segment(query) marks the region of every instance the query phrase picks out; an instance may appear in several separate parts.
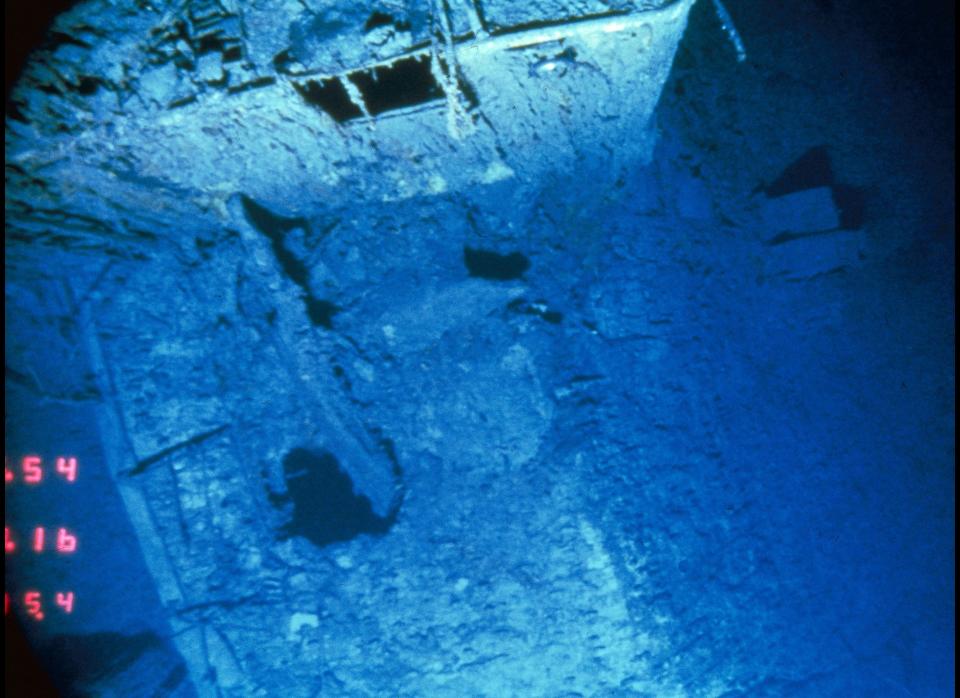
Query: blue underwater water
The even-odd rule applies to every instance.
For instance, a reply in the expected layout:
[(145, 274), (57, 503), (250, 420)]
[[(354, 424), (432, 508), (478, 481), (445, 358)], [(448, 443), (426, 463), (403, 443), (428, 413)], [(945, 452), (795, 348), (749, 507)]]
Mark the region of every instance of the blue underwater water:
[[(67, 3), (52, 29), (27, 15), (7, 79), (5, 228), (6, 696), (303, 696), (676, 697), (953, 696), (955, 681), (955, 152), (953, 6), (799, 1), (725, 3), (747, 54), (742, 61), (709, 0), (693, 3), (674, 53), (667, 30), (609, 30), (625, 53), (598, 67), (617, 44), (550, 38), (519, 73), (506, 63), (471, 82), (466, 47), (458, 75), (442, 39), (469, 35), (499, 41), (498, 26), (551, 32), (570, 16), (621, 17), (626, 3), (463, 3), (439, 13), (431, 3), (194, 3)], [(383, 61), (409, 45), (426, 54), (397, 63)], [(644, 99), (637, 85), (660, 95), (648, 120)]]

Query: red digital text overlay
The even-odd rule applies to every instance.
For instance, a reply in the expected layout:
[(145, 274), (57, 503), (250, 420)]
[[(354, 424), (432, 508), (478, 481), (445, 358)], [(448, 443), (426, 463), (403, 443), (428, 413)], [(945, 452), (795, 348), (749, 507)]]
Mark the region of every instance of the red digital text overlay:
[(57, 456), (46, 461), (38, 455), (25, 455), (12, 465), (8, 456), (5, 460), (5, 484), (10, 485), (19, 483), (33, 486), (38, 485), (54, 477), (71, 484), (77, 481), (79, 466), (77, 456)]
[(5, 554), (9, 555), (19, 552), (22, 543), (27, 545), (29, 550), (34, 553), (56, 552), (62, 554), (71, 554), (76, 552), (78, 547), (78, 537), (66, 527), (49, 528), (44, 526), (37, 526), (27, 532), (25, 541), (21, 541), (17, 534), (10, 527), (5, 525)]
[[(24, 503), (29, 503), (33, 495), (29, 494), (30, 490), (57, 482), (69, 485), (77, 482), (80, 470), (79, 460), (76, 456), (62, 455), (46, 458), (39, 455), (30, 454), (14, 459), (5, 456), (5, 498), (25, 497)], [(79, 545), (78, 536), (71, 525), (5, 523), (5, 555), (11, 565), (17, 555), (41, 556), (69, 556), (77, 552)], [(76, 601), (74, 591), (61, 589), (43, 590), (31, 585), (23, 591), (11, 592), (5, 591), (5, 616), (15, 611), (39, 622), (51, 617), (69, 615), (74, 612)], [(19, 493), (15, 492), (21, 485), (26, 487)]]
[(11, 593), (5, 592), (5, 616), (9, 615), (14, 606), (18, 607), (29, 617), (36, 621), (42, 621), (46, 619), (48, 609), (57, 614), (69, 615), (74, 612), (75, 596), (73, 591), (56, 591), (45, 596), (40, 590), (28, 590), (12, 598)]

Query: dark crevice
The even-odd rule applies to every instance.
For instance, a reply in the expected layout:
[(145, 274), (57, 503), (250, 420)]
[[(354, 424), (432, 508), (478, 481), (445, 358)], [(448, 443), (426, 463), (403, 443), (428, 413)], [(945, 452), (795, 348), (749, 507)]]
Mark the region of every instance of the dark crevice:
[(542, 318), (549, 323), (554, 324), (561, 324), (563, 321), (563, 314), (558, 311), (547, 310), (540, 314)]
[(337, 542), (348, 541), (362, 534), (382, 535), (389, 530), (394, 521), (396, 512), (389, 517), (376, 516), (368, 498), (355, 492), (351, 477), (342, 470), (336, 457), (329, 452), (298, 448), (291, 451), (284, 459), (283, 467), (287, 493), (279, 495), (269, 493), (270, 502), (277, 508), (287, 510), (292, 506), (292, 518), (278, 531), (280, 540), (300, 536), (321, 547)]
[(464, 262), (470, 276), (484, 279), (504, 281), (518, 279), (530, 268), (530, 260), (519, 251), (504, 255), (491, 251), (475, 249), (465, 245), (464, 250)]
[(274, 251), (286, 275), (298, 285), (303, 286), (307, 283), (309, 274), (306, 266), (283, 246), (284, 237), (289, 231), (299, 228), (303, 228), (306, 224), (305, 219), (298, 217), (290, 218), (277, 215), (257, 203), (245, 195), (241, 195), (245, 213), (250, 223), (273, 243)]
[(379, 440), (379, 444), (383, 449), (392, 465), (392, 472), (395, 477), (402, 478), (403, 474), (403, 470), (399, 463), (396, 452), (394, 442), (390, 439), (382, 436)]
[(204, 442), (209, 439), (222, 433), (228, 429), (229, 425), (222, 425), (215, 428), (196, 435), (163, 449), (152, 455), (144, 458), (138, 461), (137, 465), (128, 471), (128, 475), (137, 475), (143, 473), (152, 465), (160, 461), (170, 454)]
[(24, 113), (26, 106), (22, 101), (12, 99), (8, 101), (7, 106), (6, 116), (12, 119), (25, 124), (29, 124), (29, 120)]
[(84, 96), (89, 96), (95, 94), (101, 85), (101, 82), (98, 78), (90, 76), (81, 76), (78, 82), (74, 88), (77, 93)]
[(245, 195), (240, 195), (245, 213), (252, 226), (268, 238), (271, 243), (272, 250), (284, 274), (292, 281), (301, 288), (307, 314), (312, 324), (329, 329), (333, 328), (333, 316), (341, 309), (329, 301), (314, 297), (309, 289), (309, 270), (304, 262), (284, 246), (285, 235), (291, 230), (305, 228), (308, 222), (303, 218), (288, 218), (277, 215), (261, 206)]
[(225, 48), (225, 42), (222, 37), (215, 33), (205, 35), (194, 40), (194, 52), (199, 56), (214, 52), (223, 52)]
[(36, 86), (38, 90), (46, 94), (57, 96), (62, 96), (62, 92), (54, 85), (50, 83), (41, 83)]
[[(275, 55), (272, 61), (274, 67), (279, 73), (284, 73), (288, 72), (290, 63), (292, 63), (293, 59), (289, 49), (285, 49)], [(299, 92), (303, 86), (297, 85), (296, 84), (295, 87)]]
[(791, 242), (796, 240), (823, 236), (835, 233), (838, 229), (823, 230), (810, 232), (797, 233), (789, 232), (781, 233), (767, 240), (764, 244), (772, 247)]
[(378, 427), (374, 427), (371, 431), (372, 434), (392, 465), (392, 473), (398, 480), (402, 480), (403, 475), (403, 471), (398, 458), (393, 440), (383, 434), (382, 430)]
[[(51, 31), (44, 42), (43, 47), (45, 50), (53, 52), (59, 47), (67, 45), (88, 49), (92, 48), (93, 45), (68, 33), (56, 31)], [(66, 6), (72, 6), (78, 3), (74, 0), (68, 0), (62, 4)]]
[(168, 109), (173, 109), (188, 105), (197, 101), (197, 96), (192, 94), (184, 97), (172, 100), (167, 106)]
[(314, 298), (308, 293), (304, 299), (306, 306), (308, 316), (312, 324), (329, 329), (333, 329), (333, 317), (342, 309), (329, 301)]

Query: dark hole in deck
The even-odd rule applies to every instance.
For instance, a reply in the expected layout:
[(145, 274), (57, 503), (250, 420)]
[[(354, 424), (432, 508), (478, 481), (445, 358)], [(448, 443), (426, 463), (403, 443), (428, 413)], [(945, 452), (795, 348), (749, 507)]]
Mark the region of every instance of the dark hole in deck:
[(393, 26), (400, 30), (405, 30), (410, 28), (409, 22), (401, 20), (397, 20), (389, 14), (374, 10), (368, 18), (364, 25), (364, 30), (369, 31), (376, 28), (386, 26)]
[(312, 324), (316, 326), (321, 326), (327, 329), (333, 329), (333, 317), (342, 309), (328, 300), (318, 299), (308, 293), (304, 299), (308, 316)]
[(522, 253), (516, 252), (504, 255), (491, 251), (475, 249), (465, 245), (464, 250), (464, 262), (470, 276), (492, 280), (510, 280), (519, 279), (530, 267), (530, 260)]
[(826, 147), (821, 145), (809, 149), (795, 161), (786, 167), (776, 180), (765, 188), (765, 193), (770, 197), (777, 197), (808, 189), (826, 186), (831, 186), (834, 182), (831, 160)]
[(299, 448), (291, 451), (284, 460), (283, 466), (288, 495), (272, 498), (275, 504), (293, 504), (292, 518), (281, 530), (281, 539), (300, 535), (318, 546), (350, 540), (363, 533), (378, 535), (386, 533), (393, 519), (376, 516), (368, 498), (355, 493), (352, 480), (341, 468), (335, 456), (328, 452)]
[(350, 98), (346, 90), (339, 79), (328, 78), (320, 81), (309, 80), (302, 84), (294, 83), (295, 88), (307, 103), (323, 110), (339, 123), (363, 116), (362, 111)]
[(443, 98), (443, 91), (432, 75), (429, 55), (401, 59), (388, 66), (379, 66), (371, 70), (351, 73), (349, 78), (361, 92), (368, 112), (373, 116), (389, 111), (418, 105)]

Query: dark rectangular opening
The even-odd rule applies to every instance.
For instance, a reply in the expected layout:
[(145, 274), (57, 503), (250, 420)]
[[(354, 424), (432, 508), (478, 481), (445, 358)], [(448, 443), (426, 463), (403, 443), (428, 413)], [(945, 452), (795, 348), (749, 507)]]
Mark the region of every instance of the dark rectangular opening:
[(389, 111), (418, 105), (443, 98), (444, 93), (432, 74), (429, 55), (400, 59), (390, 65), (373, 68), (375, 69), (350, 73), (349, 78), (361, 92), (368, 112), (373, 116)]
[(223, 50), (222, 57), (223, 62), (231, 62), (239, 60), (242, 58), (242, 50), (241, 45), (237, 44), (228, 46)]
[(354, 104), (340, 80), (335, 78), (330, 78), (319, 81), (309, 80), (302, 84), (294, 83), (295, 88), (307, 103), (322, 109), (339, 123), (362, 116), (362, 112), (358, 106)]

